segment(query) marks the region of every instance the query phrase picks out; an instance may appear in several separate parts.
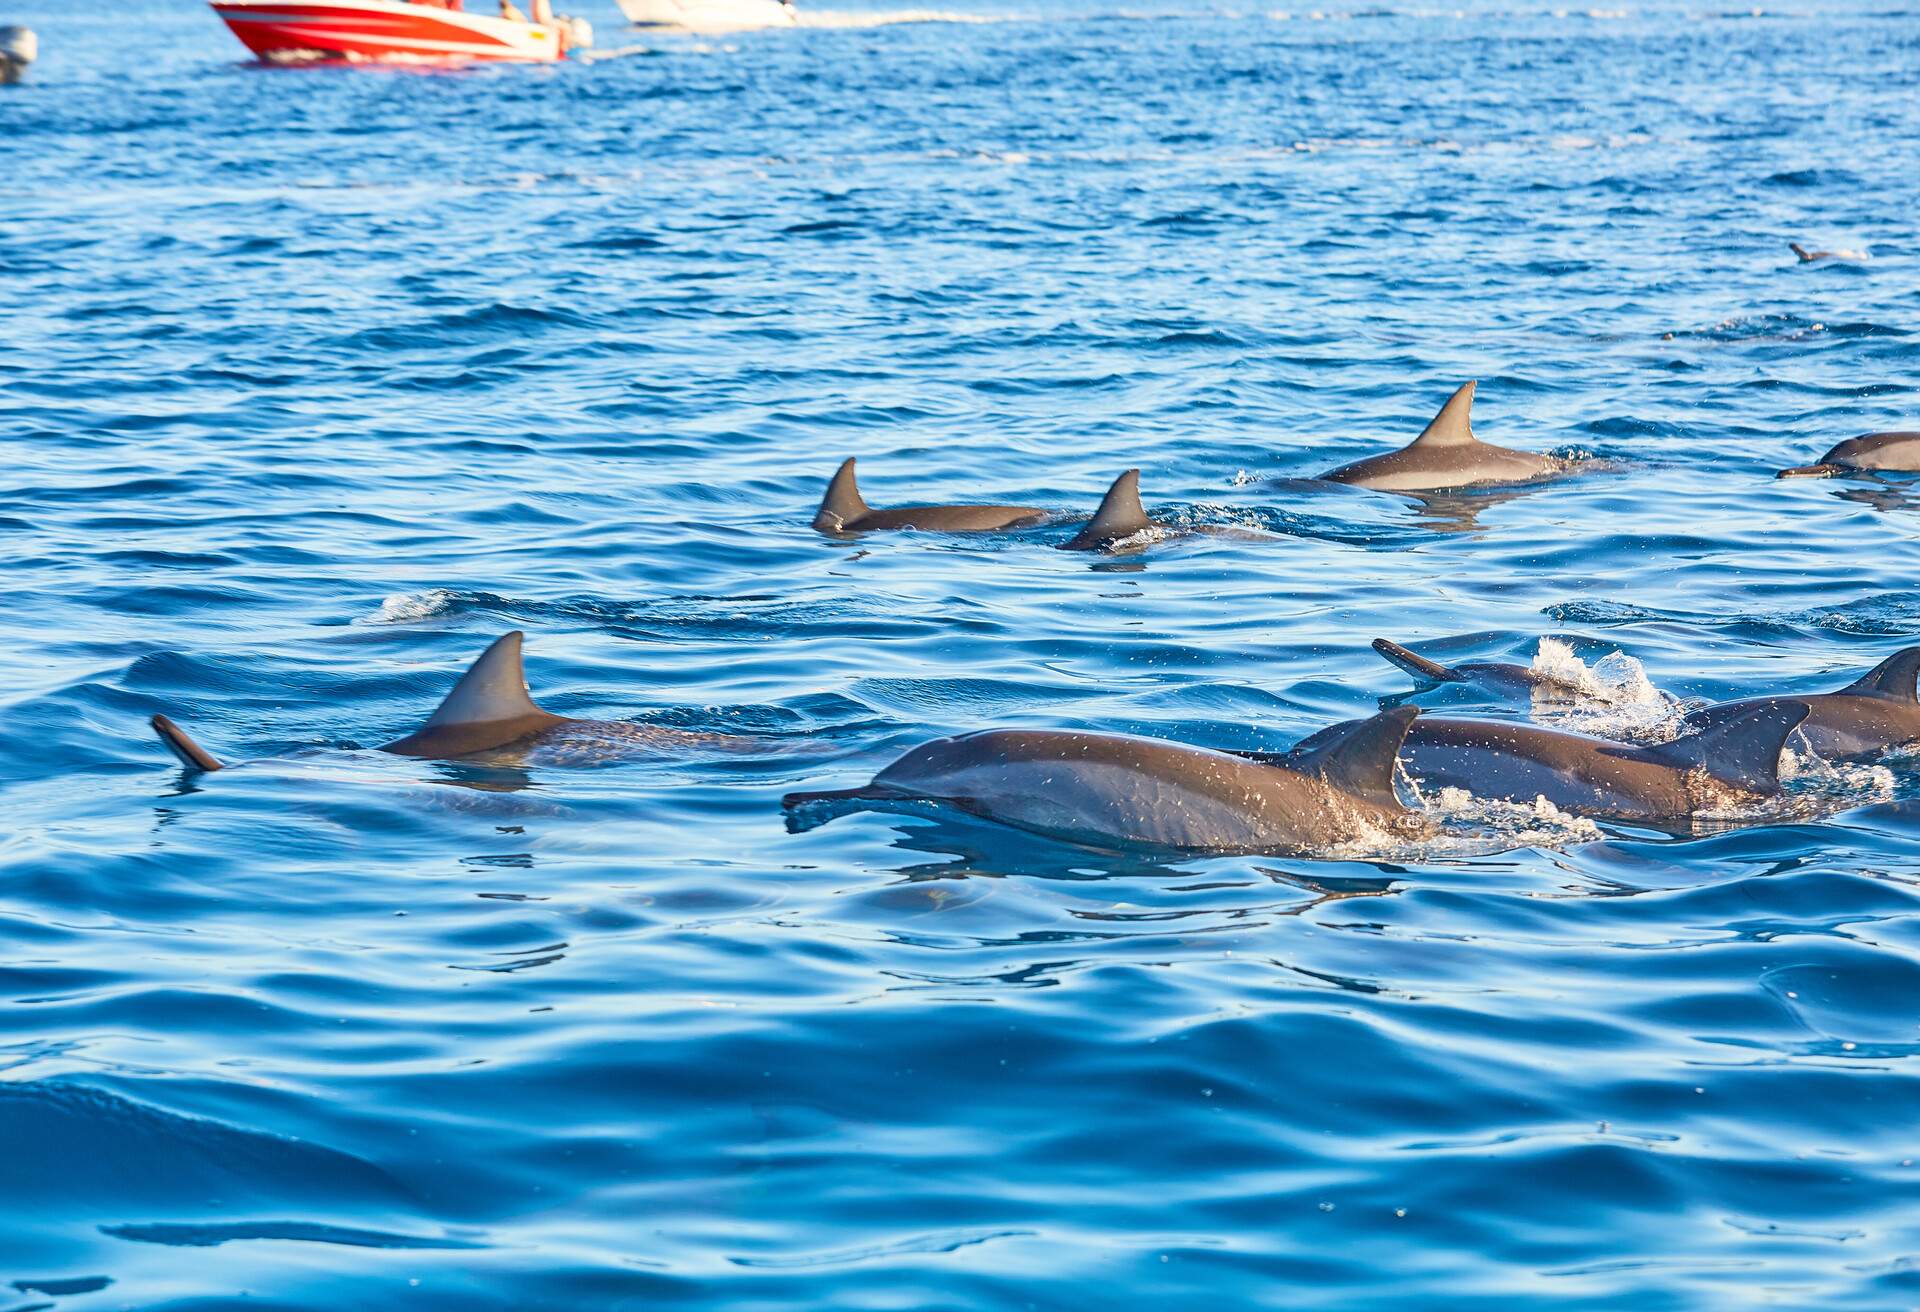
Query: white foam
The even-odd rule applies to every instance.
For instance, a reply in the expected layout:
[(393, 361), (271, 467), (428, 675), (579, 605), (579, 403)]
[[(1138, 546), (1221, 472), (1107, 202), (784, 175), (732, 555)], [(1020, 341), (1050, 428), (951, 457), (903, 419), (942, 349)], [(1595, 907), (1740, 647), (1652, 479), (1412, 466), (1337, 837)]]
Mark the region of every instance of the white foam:
[(449, 590), (436, 588), (419, 593), (390, 595), (384, 599), (376, 613), (361, 622), (369, 624), (392, 624), (415, 623), (447, 613), (456, 599), (456, 594)]
[[(1543, 636), (1530, 671), (1554, 683), (1534, 690), (1532, 717), (1543, 724), (1604, 737), (1643, 741), (1666, 741), (1677, 735), (1681, 720), (1690, 707), (1653, 686), (1640, 660), (1621, 652), (1608, 653), (1590, 666), (1580, 659), (1566, 642)], [(1556, 685), (1574, 690), (1574, 697), (1563, 696)]]

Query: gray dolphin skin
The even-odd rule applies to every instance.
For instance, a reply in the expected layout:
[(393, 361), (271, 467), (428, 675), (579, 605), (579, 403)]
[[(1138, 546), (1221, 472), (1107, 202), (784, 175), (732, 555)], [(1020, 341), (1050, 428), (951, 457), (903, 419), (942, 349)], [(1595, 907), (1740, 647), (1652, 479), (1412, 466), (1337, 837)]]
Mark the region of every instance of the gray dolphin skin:
[(1344, 465), (1319, 476), (1322, 480), (1392, 492), (1440, 491), (1484, 484), (1515, 483), (1539, 479), (1559, 471), (1561, 466), (1551, 458), (1533, 452), (1510, 449), (1480, 441), (1471, 433), (1470, 412), (1476, 384), (1470, 381), (1457, 390), (1418, 437), (1403, 449)]
[(1664, 744), (1643, 747), (1510, 722), (1424, 717), (1408, 733), (1401, 755), (1408, 774), (1423, 788), (1459, 788), (1478, 798), (1531, 804), (1542, 797), (1563, 811), (1589, 817), (1625, 820), (1672, 821), (1703, 811), (1748, 805), (1779, 792), (1778, 759), (1788, 736), (1810, 713), (1805, 701), (1780, 699), (1728, 717), (1720, 724)]
[(868, 506), (857, 487), (854, 457), (844, 461), (831, 480), (811, 526), (824, 533), (854, 533), (881, 530), (906, 529), (959, 532), (993, 531), (1033, 525), (1048, 518), (1048, 512), (1038, 508), (996, 504), (915, 506), (876, 510)]
[(862, 788), (834, 792), (789, 794), (782, 803), (790, 812), (810, 804), (935, 800), (980, 817), (1032, 831), (1093, 844), (1135, 844), (1168, 849), (1244, 852), (1318, 851), (1384, 831), (1402, 832), (1418, 824), (1392, 790), (1396, 752), (1419, 711), (1405, 707), (1323, 731), (1315, 751), (1294, 754), (1283, 764), (1147, 738), (1082, 732), (995, 730), (937, 739), (911, 749)]
[[(573, 719), (545, 712), (531, 699), (522, 662), (523, 631), (513, 631), (494, 641), (460, 679), (421, 729), (377, 749), (397, 755), (450, 760), (508, 748), (524, 751), (543, 747), (556, 763), (581, 763), (678, 748), (712, 747), (740, 741), (721, 734), (705, 734), (628, 722)], [(156, 714), (150, 722), (162, 741), (188, 770), (211, 771), (226, 767), (166, 716)]]
[(1110, 487), (1094, 516), (1071, 540), (1059, 545), (1062, 550), (1109, 550), (1117, 543), (1142, 532), (1159, 526), (1146, 514), (1139, 496), (1139, 470), (1133, 469), (1122, 473)]
[(1814, 752), (1829, 759), (1867, 758), (1920, 742), (1920, 700), (1916, 700), (1916, 676), (1920, 674), (1920, 645), (1894, 653), (1856, 681), (1833, 693), (1746, 699), (1709, 706), (1688, 714), (1683, 722), (1694, 731), (1716, 727), (1751, 711), (1787, 703), (1807, 705), (1810, 713), (1798, 729)]
[(1893, 431), (1868, 434), (1841, 442), (1833, 447), (1814, 464), (1780, 470), (1776, 478), (1832, 477), (1853, 472), (1885, 471), (1894, 472), (1920, 472), (1920, 431)]
[(1385, 639), (1375, 639), (1371, 644), (1374, 650), (1387, 660), (1430, 686), (1455, 683), (1473, 683), (1507, 696), (1538, 691), (1561, 696), (1576, 696), (1580, 690), (1564, 681), (1537, 673), (1528, 667), (1505, 662), (1463, 662), (1454, 666), (1447, 666), (1420, 656), (1407, 648)]

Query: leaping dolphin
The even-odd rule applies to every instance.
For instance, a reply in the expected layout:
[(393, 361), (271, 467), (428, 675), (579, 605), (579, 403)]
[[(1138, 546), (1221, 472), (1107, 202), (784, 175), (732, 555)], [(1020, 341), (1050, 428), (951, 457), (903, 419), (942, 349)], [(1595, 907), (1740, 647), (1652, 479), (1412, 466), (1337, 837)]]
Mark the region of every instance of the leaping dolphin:
[(1892, 431), (1873, 433), (1846, 440), (1834, 446), (1813, 464), (1779, 471), (1776, 478), (1827, 477), (1863, 471), (1920, 472), (1920, 431)]
[(793, 812), (814, 803), (869, 804), (933, 799), (996, 822), (1094, 845), (1124, 843), (1170, 849), (1242, 852), (1312, 851), (1417, 825), (1392, 789), (1396, 753), (1419, 710), (1404, 706), (1321, 734), (1313, 751), (1294, 753), (1284, 764), (1140, 737), (1078, 732), (993, 730), (937, 739), (913, 748), (859, 789), (793, 794), (783, 799), (791, 828), (811, 827)]
[[(545, 712), (531, 698), (522, 662), (523, 631), (512, 631), (495, 640), (461, 678), (420, 729), (377, 750), (399, 755), (440, 759), (460, 758), (506, 748), (522, 751), (545, 748), (560, 760), (597, 760), (676, 749), (710, 748), (740, 741), (721, 734), (705, 734), (628, 722), (574, 719)], [(227, 768), (165, 715), (154, 715), (150, 722), (162, 741), (188, 770), (211, 771)]]
[(1916, 699), (1916, 676), (1920, 676), (1920, 645), (1894, 653), (1851, 684), (1833, 693), (1744, 699), (1701, 708), (1688, 714), (1683, 723), (1697, 731), (1717, 727), (1751, 711), (1790, 704), (1805, 704), (1810, 712), (1798, 728), (1814, 752), (1829, 759), (1870, 757), (1920, 742), (1920, 699)]
[(823, 533), (849, 533), (896, 529), (917, 529), (939, 531), (989, 531), (1029, 526), (1048, 519), (1048, 512), (1039, 508), (997, 504), (913, 506), (877, 510), (869, 507), (857, 487), (854, 457), (843, 461), (829, 485), (811, 526)]
[[(1541, 797), (1564, 811), (1583, 816), (1624, 820), (1673, 821), (1703, 811), (1748, 806), (1779, 792), (1779, 756), (1788, 735), (1809, 715), (1804, 700), (1774, 699), (1686, 737), (1655, 746), (1633, 746), (1583, 735), (1500, 721), (1423, 717), (1412, 726), (1401, 752), (1408, 774), (1424, 788), (1458, 788), (1478, 798), (1531, 804)], [(1317, 748), (1317, 735), (1300, 746)]]
[(1561, 471), (1563, 463), (1538, 453), (1501, 447), (1478, 440), (1471, 431), (1470, 412), (1476, 384), (1468, 381), (1457, 390), (1418, 437), (1398, 451), (1353, 462), (1319, 475), (1323, 480), (1393, 492), (1439, 491), (1483, 484), (1517, 483), (1540, 479)]

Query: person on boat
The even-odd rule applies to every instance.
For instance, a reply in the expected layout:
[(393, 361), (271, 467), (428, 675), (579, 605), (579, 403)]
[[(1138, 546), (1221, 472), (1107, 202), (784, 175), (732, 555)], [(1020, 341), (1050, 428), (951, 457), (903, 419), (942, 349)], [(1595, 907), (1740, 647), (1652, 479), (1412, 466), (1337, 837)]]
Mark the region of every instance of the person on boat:
[(532, 0), (532, 20), (535, 24), (552, 25), (554, 21), (550, 0)]
[(502, 19), (523, 23), (527, 21), (526, 16), (511, 0), (500, 0), (499, 15)]

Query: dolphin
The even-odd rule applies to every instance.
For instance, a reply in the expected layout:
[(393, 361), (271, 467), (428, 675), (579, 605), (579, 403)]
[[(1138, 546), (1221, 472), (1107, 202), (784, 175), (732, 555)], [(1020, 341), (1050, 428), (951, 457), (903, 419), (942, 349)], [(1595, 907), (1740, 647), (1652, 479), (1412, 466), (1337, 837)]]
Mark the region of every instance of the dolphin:
[[(1461, 789), (1477, 797), (1529, 805), (1542, 797), (1563, 811), (1584, 816), (1625, 820), (1671, 821), (1702, 811), (1750, 805), (1779, 791), (1778, 763), (1786, 738), (1810, 713), (1804, 700), (1772, 699), (1698, 732), (1656, 746), (1634, 746), (1583, 735), (1502, 721), (1423, 717), (1408, 732), (1401, 754), (1407, 773), (1423, 787)], [(1315, 736), (1295, 750), (1318, 748)]]
[(0, 26), (0, 85), (9, 85), (21, 80), (27, 68), (38, 56), (38, 44), (35, 32), (23, 26)]
[(1418, 823), (1394, 795), (1395, 754), (1419, 710), (1405, 706), (1323, 732), (1313, 751), (1295, 753), (1284, 764), (1142, 737), (1067, 731), (991, 730), (937, 739), (912, 748), (859, 789), (789, 794), (783, 801), (792, 828), (809, 828), (792, 813), (813, 803), (883, 803), (933, 799), (998, 823), (1094, 845), (1121, 843), (1193, 851), (1261, 852), (1318, 850), (1378, 833), (1407, 831)]
[(1814, 752), (1829, 759), (1869, 757), (1920, 742), (1920, 700), (1916, 700), (1916, 676), (1920, 674), (1920, 645), (1895, 652), (1854, 682), (1833, 693), (1745, 699), (1705, 707), (1687, 714), (1682, 723), (1696, 731), (1718, 727), (1746, 713), (1787, 704), (1806, 704), (1810, 713), (1798, 728)]
[(1829, 477), (1859, 471), (1920, 472), (1920, 431), (1894, 431), (1873, 433), (1843, 441), (1833, 447), (1814, 464), (1778, 471), (1776, 478)]
[(894, 529), (918, 529), (940, 531), (988, 531), (1031, 526), (1049, 518), (1049, 512), (1038, 508), (996, 504), (972, 505), (912, 506), (878, 510), (868, 507), (857, 487), (854, 457), (843, 461), (829, 485), (811, 526), (823, 533), (847, 533)]
[(1131, 469), (1119, 476), (1111, 486), (1092, 519), (1070, 540), (1059, 545), (1061, 550), (1107, 550), (1123, 540), (1150, 529), (1167, 527), (1148, 517), (1141, 502), (1139, 492), (1139, 470)]
[(1797, 256), (1800, 263), (1806, 263), (1833, 260), (1852, 262), (1864, 262), (1870, 259), (1869, 253), (1852, 250), (1810, 250), (1796, 242), (1788, 242), (1789, 248)]
[(1438, 491), (1482, 484), (1515, 483), (1539, 479), (1561, 471), (1562, 462), (1533, 452), (1508, 449), (1480, 441), (1471, 432), (1470, 411), (1476, 383), (1462, 384), (1413, 443), (1397, 451), (1353, 462), (1319, 475), (1323, 480), (1392, 492)]
[(1501, 662), (1463, 662), (1455, 666), (1447, 666), (1423, 657), (1400, 645), (1385, 639), (1375, 639), (1371, 644), (1374, 650), (1390, 662), (1430, 685), (1473, 682), (1505, 697), (1537, 692), (1568, 698), (1579, 696), (1582, 690), (1570, 683), (1537, 672), (1526, 666)]
[[(512, 631), (495, 640), (460, 679), (420, 729), (378, 749), (396, 755), (450, 760), (511, 748), (516, 756), (538, 749), (555, 764), (594, 761), (666, 750), (724, 746), (738, 741), (726, 735), (699, 733), (627, 722), (574, 719), (548, 713), (531, 700), (522, 660), (523, 631)], [(184, 767), (196, 771), (217, 771), (227, 766), (198, 744), (168, 716), (161, 714), (151, 717), (151, 726)]]

